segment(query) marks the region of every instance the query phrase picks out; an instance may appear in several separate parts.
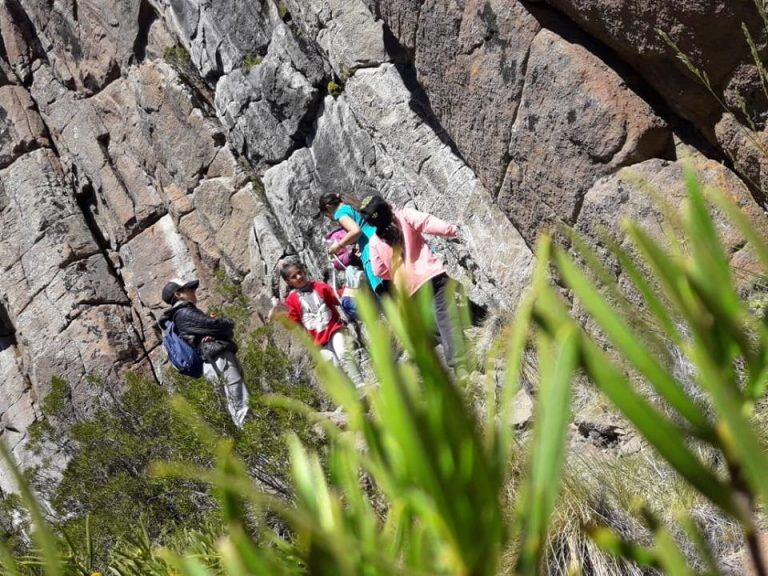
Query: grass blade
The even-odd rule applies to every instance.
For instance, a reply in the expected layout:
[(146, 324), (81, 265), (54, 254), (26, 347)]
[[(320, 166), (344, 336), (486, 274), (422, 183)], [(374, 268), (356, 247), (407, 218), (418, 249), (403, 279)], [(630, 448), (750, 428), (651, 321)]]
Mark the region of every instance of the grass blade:
[(631, 255), (612, 239), (606, 237), (602, 240), (608, 245), (611, 251), (618, 260), (623, 272), (628, 276), (634, 286), (642, 297), (643, 301), (659, 323), (661, 329), (664, 335), (677, 345), (682, 344), (682, 338), (676, 325), (668, 311), (668, 307), (657, 294), (657, 290), (649, 284), (644, 273), (639, 269)]
[(9, 576), (21, 576), (20, 568), (19, 567), (11, 552), (4, 542), (0, 541), (0, 565), (3, 569), (3, 574), (7, 574)]
[(505, 463), (509, 461), (514, 435), (514, 431), (510, 425), (512, 414), (514, 398), (520, 388), (521, 377), (524, 355), (527, 346), (536, 294), (546, 286), (549, 279), (548, 272), (551, 249), (551, 240), (548, 236), (544, 235), (539, 238), (536, 249), (536, 266), (531, 287), (522, 298), (514, 317), (507, 355), (506, 368), (498, 409), (498, 424), (497, 461)]
[(543, 334), (539, 338), (538, 352), (540, 359), (552, 358), (541, 362), (541, 399), (547, 398), (539, 402), (534, 426), (534, 435), (531, 466), (525, 492), (521, 498), (524, 503), (521, 521), (521, 533), (522, 539), (517, 568), (519, 574), (536, 575), (545, 546), (548, 523), (560, 485), (559, 481), (565, 456), (565, 446), (570, 410), (571, 380), (577, 363), (578, 345), (578, 334), (575, 327), (564, 325), (552, 343)]
[(45, 519), (40, 506), (29, 485), (13, 459), (4, 442), (0, 438), (0, 454), (5, 461), (11, 472), (33, 524), (32, 538), (41, 553), (47, 576), (62, 576), (63, 574), (56, 540)]
[(693, 425), (698, 435), (711, 441), (715, 441), (715, 435), (704, 410), (693, 401), (669, 373), (644, 347), (641, 338), (637, 335), (624, 323), (619, 314), (610, 307), (568, 256), (561, 250), (557, 250), (554, 254), (559, 269), (566, 283), (580, 299), (583, 305), (623, 356), (653, 385), (656, 390), (681, 415)]
[(618, 558), (623, 558), (631, 560), (640, 566), (657, 569), (661, 569), (661, 563), (656, 552), (653, 550), (628, 541), (609, 528), (602, 526), (593, 526), (584, 528), (589, 537), (601, 550)]
[[(741, 518), (740, 509), (736, 506), (731, 489), (702, 464), (687, 446), (685, 434), (674, 424), (661, 414), (644, 398), (635, 391), (626, 377), (593, 342), (585, 337), (581, 339), (581, 365), (595, 384), (630, 421), (667, 461), (674, 469), (706, 497), (728, 514), (736, 518)], [(562, 303), (550, 288), (540, 292), (533, 318), (552, 335), (557, 333), (560, 326), (565, 322), (572, 323)]]
[(689, 514), (684, 514), (679, 520), (681, 525), (688, 536), (691, 540), (707, 568), (709, 576), (721, 576), (722, 574), (719, 568), (713, 552), (707, 540), (705, 535), (702, 531), (699, 526)]

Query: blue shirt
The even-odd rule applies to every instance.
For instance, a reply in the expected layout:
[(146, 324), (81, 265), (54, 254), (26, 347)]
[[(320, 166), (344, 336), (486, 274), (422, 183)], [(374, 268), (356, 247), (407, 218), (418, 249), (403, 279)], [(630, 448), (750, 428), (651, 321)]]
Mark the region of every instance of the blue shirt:
[(360, 252), (365, 273), (372, 290), (375, 292), (377, 288), (384, 282), (374, 274), (372, 264), (370, 258), (370, 239), (375, 235), (376, 231), (375, 227), (367, 223), (359, 212), (347, 204), (341, 204), (334, 214), (334, 219), (338, 221), (342, 217), (346, 216), (352, 219), (360, 228), (362, 233), (357, 242)]

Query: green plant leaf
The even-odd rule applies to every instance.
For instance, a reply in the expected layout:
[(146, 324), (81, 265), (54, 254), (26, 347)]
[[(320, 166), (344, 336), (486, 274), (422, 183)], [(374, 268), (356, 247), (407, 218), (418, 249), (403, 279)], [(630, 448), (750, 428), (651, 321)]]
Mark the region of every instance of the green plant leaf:
[(721, 576), (722, 574), (719, 568), (717, 561), (704, 533), (690, 514), (682, 514), (679, 520), (681, 525), (693, 544), (707, 567), (709, 576)]
[(678, 345), (682, 343), (682, 338), (673, 318), (669, 314), (668, 307), (657, 294), (657, 290), (646, 279), (646, 275), (639, 269), (632, 256), (610, 237), (603, 237), (603, 240), (617, 259), (622, 269), (642, 297), (649, 310), (659, 323), (660, 328), (664, 336), (670, 338), (672, 342)]
[(704, 409), (691, 399), (674, 378), (653, 356), (644, 346), (641, 338), (628, 327), (619, 314), (608, 305), (600, 294), (563, 250), (556, 250), (554, 254), (558, 267), (566, 283), (581, 300), (582, 304), (598, 324), (624, 358), (630, 362), (652, 385), (663, 398), (694, 426), (697, 435), (710, 441), (715, 442), (715, 435)]
[[(653, 347), (655, 353), (660, 356), (666, 352), (665, 344), (657, 334), (661, 328), (655, 323), (660, 322), (662, 327), (667, 328), (667, 324), (660, 319), (650, 315), (629, 300), (619, 287), (616, 277), (607, 269), (596, 252), (580, 234), (570, 227), (562, 227), (563, 232), (567, 234), (575, 253), (584, 263), (588, 270), (594, 278), (595, 286), (607, 293), (606, 301), (610, 301), (619, 308), (623, 316), (642, 336), (648, 345)], [(614, 248), (621, 250), (619, 245), (606, 231), (602, 231), (600, 235), (601, 241), (609, 248), (621, 265), (622, 261)], [(632, 271), (622, 270), (632, 279)], [(630, 260), (630, 267), (634, 268), (634, 263)], [(674, 337), (674, 327), (672, 333), (669, 337)], [(654, 304), (649, 302), (649, 308)]]
[(0, 567), (2, 567), (4, 571), (3, 573), (9, 576), (21, 576), (20, 568), (13, 555), (4, 542), (0, 541)]
[[(730, 377), (713, 360), (706, 349), (695, 341), (691, 346), (689, 354), (698, 368), (697, 380), (705, 391), (711, 394), (715, 409), (722, 418), (717, 426), (726, 458), (739, 462), (746, 480), (755, 494), (760, 496), (763, 504), (768, 503), (768, 460), (765, 455), (765, 447), (755, 433), (753, 428), (743, 414), (744, 404), (736, 388), (728, 384)], [(747, 521), (741, 514), (741, 520)], [(724, 369), (730, 371), (730, 367)]]
[[(705, 496), (729, 515), (740, 519), (741, 513), (734, 501), (732, 490), (703, 465), (687, 446), (685, 435), (678, 427), (662, 415), (635, 391), (626, 377), (593, 342), (584, 336), (581, 340), (581, 364), (590, 378), (634, 425), (676, 471)], [(557, 334), (562, 323), (573, 323), (560, 301), (550, 287), (539, 293), (533, 318), (551, 335)]]
[(662, 569), (668, 574), (678, 576), (695, 576), (695, 572), (689, 567), (686, 559), (673, 537), (666, 529), (661, 529), (655, 535), (654, 548), (657, 552)]
[(578, 333), (576, 327), (564, 325), (554, 337), (554, 343), (542, 334), (538, 340), (538, 355), (541, 360), (541, 389), (534, 427), (531, 465), (525, 490), (521, 498), (523, 505), (521, 521), (521, 542), (517, 570), (519, 574), (537, 574), (543, 552), (545, 548), (548, 521), (559, 489), (561, 473), (564, 459), (566, 434), (570, 411), (571, 380), (577, 363), (578, 349)]
[(505, 375), (502, 387), (498, 409), (498, 421), (497, 462), (509, 462), (514, 436), (514, 430), (510, 425), (514, 398), (520, 388), (521, 376), (525, 351), (527, 347), (536, 295), (549, 282), (548, 271), (551, 248), (551, 240), (547, 235), (542, 235), (537, 242), (536, 253), (536, 265), (531, 286), (523, 296), (514, 316), (507, 354)]
[(7, 448), (4, 441), (0, 438), (0, 454), (10, 470), (18, 488), (25, 506), (31, 518), (33, 527), (32, 538), (40, 552), (47, 576), (63, 576), (56, 540), (44, 516), (37, 500), (30, 487)]
[(680, 264), (680, 258), (672, 259), (644, 230), (632, 223), (626, 223), (626, 230), (643, 256), (654, 272), (668, 295), (670, 303), (677, 308), (678, 314), (686, 320), (698, 319), (702, 313), (695, 299), (692, 299), (683, 268)]
[(625, 558), (631, 560), (641, 566), (656, 569), (661, 569), (661, 562), (656, 551), (636, 544), (625, 539), (609, 528), (602, 526), (589, 526), (584, 528), (585, 531), (595, 544), (602, 550), (618, 558)]

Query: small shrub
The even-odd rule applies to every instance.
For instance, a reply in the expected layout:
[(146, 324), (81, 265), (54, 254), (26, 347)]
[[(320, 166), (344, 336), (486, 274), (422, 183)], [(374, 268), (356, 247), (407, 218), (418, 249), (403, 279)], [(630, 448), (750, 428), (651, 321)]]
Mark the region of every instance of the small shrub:
[(243, 68), (246, 73), (250, 72), (252, 69), (262, 63), (263, 59), (260, 55), (256, 54), (249, 54), (244, 57), (243, 63)]
[(290, 14), (284, 0), (278, 0), (277, 7), (278, 15), (281, 20), (286, 21), (290, 18)]
[(353, 74), (353, 70), (349, 67), (345, 65), (342, 65), (341, 71), (339, 77), (341, 81), (342, 84), (347, 82), (347, 81)]
[(191, 65), (191, 59), (189, 54), (185, 47), (179, 44), (171, 47), (168, 47), (164, 50), (163, 55), (164, 60), (172, 66), (183, 69), (188, 69)]
[(336, 98), (342, 94), (344, 90), (344, 85), (336, 83), (336, 82), (332, 80), (327, 83), (327, 90), (330, 95), (334, 98)]
[(42, 402), (42, 412), (44, 416), (59, 418), (63, 416), (71, 404), (71, 389), (68, 383), (63, 379), (59, 377), (53, 377), (51, 390)]

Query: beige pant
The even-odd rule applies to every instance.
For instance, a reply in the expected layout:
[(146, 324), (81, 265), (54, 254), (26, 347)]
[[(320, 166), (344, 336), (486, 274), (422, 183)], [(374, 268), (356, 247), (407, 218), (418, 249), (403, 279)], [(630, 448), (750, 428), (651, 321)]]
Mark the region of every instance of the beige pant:
[(236, 427), (241, 429), (249, 409), (249, 394), (244, 381), (241, 368), (235, 354), (229, 350), (215, 358), (215, 363), (204, 362), (204, 377), (215, 385), (222, 385), (227, 409)]
[(326, 345), (322, 347), (320, 352), (322, 357), (326, 360), (331, 362), (336, 366), (341, 366), (347, 375), (357, 388), (363, 387), (364, 383), (355, 359), (350, 340), (349, 333), (345, 330), (339, 330), (333, 334), (330, 341)]

